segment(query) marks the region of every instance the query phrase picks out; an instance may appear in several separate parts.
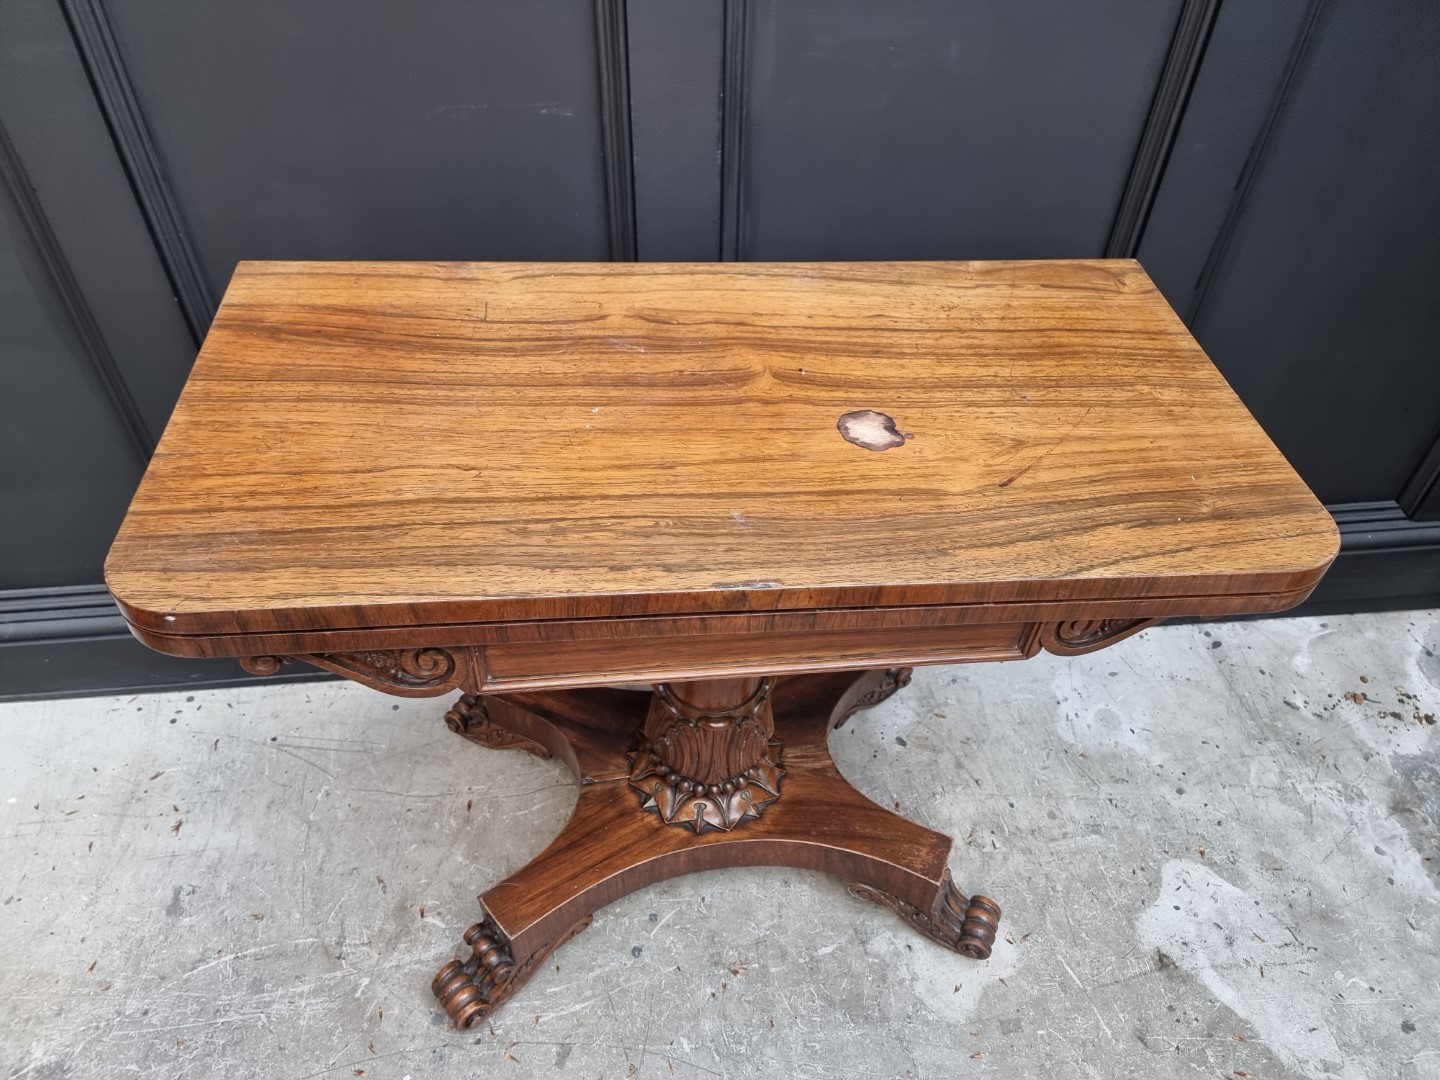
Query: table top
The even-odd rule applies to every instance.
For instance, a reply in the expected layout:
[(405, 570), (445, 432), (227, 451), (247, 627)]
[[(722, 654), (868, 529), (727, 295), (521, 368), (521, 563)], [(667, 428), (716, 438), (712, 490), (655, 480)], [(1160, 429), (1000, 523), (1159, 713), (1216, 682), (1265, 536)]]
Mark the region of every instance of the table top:
[(107, 561), (106, 579), (131, 625), (170, 635), (227, 635), (346, 628), (407, 628), (525, 620), (939, 605), (1083, 604), (1098, 598), (1168, 598), (1175, 613), (1234, 614), (1299, 602), (1337, 553), (1337, 529), (1133, 260), (766, 264), (355, 263), (241, 263)]

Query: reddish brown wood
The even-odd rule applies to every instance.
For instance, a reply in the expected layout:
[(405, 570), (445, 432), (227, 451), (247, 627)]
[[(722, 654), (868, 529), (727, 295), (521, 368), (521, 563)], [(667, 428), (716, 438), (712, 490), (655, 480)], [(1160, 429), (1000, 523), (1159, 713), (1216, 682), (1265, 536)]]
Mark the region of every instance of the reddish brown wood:
[[(1203, 597), (1156, 596), (1151, 598), (1067, 599), (920, 607), (819, 609), (813, 611), (554, 620), (436, 626), (423, 631), (390, 627), (338, 629), (299, 628), (281, 633), (230, 634), (173, 636), (131, 625), (136, 638), (159, 651), (184, 656), (237, 657), (316, 655), (413, 648), (417, 642), (465, 654), (470, 668), (464, 687), (492, 692), (712, 678), (765, 670), (776, 673), (1019, 659), (1033, 655), (1040, 646), (1037, 635), (1044, 626), (1078, 618), (1115, 620), (1224, 615), (1235, 609)], [(1247, 612), (1280, 611), (1302, 601), (1309, 588), (1300, 592), (1245, 596)]]
[(1154, 618), (1133, 618), (1129, 619), (1100, 618), (1088, 620), (1073, 620), (1045, 626), (1041, 630), (1039, 641), (1048, 652), (1063, 656), (1074, 656), (1094, 651), (1116, 643), (1162, 620)]
[(840, 699), (832, 713), (831, 723), (833, 728), (840, 728), (857, 712), (876, 706), (910, 683), (913, 670), (906, 666), (865, 672)]
[[(1336, 553), (1337, 529), (1216, 370), (1136, 262), (1064, 260), (986, 263), (632, 264), (241, 263), (113, 547), (105, 572), (124, 615), (156, 647), (186, 655), (314, 654), (460, 643), (436, 637), (454, 626), (711, 614), (757, 615), (922, 606), (1048, 605), (1048, 611), (988, 620), (1012, 623), (1096, 618), (1095, 603), (1167, 601), (1149, 616), (1216, 615), (1269, 610), (1304, 597)], [(756, 625), (726, 647), (729, 675), (761, 672), (780, 627)], [(867, 644), (839, 637), (789, 649), (794, 670)], [(407, 631), (391, 644), (337, 645), (329, 633)], [(856, 668), (908, 663), (874, 635)], [(894, 651), (936, 663), (940, 641), (897, 641)], [(284, 648), (224, 638), (298, 634)]]
[(775, 731), (770, 699), (773, 680), (767, 677), (656, 684), (643, 730), (645, 744), (663, 766), (685, 780), (705, 787), (731, 780), (759, 761)]
[(655, 685), (638, 750), (632, 758), (631, 784), (642, 796), (642, 806), (657, 813), (664, 822), (689, 827), (700, 833), (708, 829), (729, 829), (759, 816), (779, 795), (783, 773), (781, 744), (773, 740), (774, 724), (770, 698), (774, 679), (753, 677)]
[[(749, 656), (759, 639), (752, 635), (732, 636), (698, 631), (690, 636), (672, 624), (673, 636), (655, 637), (539, 640), (524, 644), (433, 646), (423, 649), (380, 649), (338, 653), (266, 655), (241, 658), (246, 669), (258, 674), (274, 673), (281, 664), (299, 658), (381, 690), (407, 696), (432, 696), (461, 687), (472, 693), (564, 687), (595, 682), (659, 682), (672, 673), (712, 676), (757, 662)], [(770, 661), (776, 673), (825, 670), (853, 670), (857, 664), (909, 665), (997, 661), (1029, 658), (1042, 648), (1068, 657), (1111, 645), (1163, 620), (1157, 617), (1106, 617), (1050, 623), (949, 624), (953, 609), (910, 609), (903, 614), (935, 622), (932, 626), (897, 624), (891, 611), (889, 624), (879, 631), (886, 643), (878, 648), (871, 631), (841, 631), (861, 646), (849, 650), (826, 631), (773, 633), (764, 639), (774, 643)], [(731, 645), (738, 649), (734, 661), (725, 654)]]
[[(970, 623), (954, 608), (749, 616), (704, 616), (685, 619), (623, 620), (462, 628), (428, 636), (432, 647), (453, 654), (453, 664), (432, 680), (391, 681), (392, 654), (413, 654), (415, 649), (351, 649), (359, 643), (387, 644), (403, 640), (397, 631), (308, 632), (303, 634), (242, 636), (210, 642), (220, 652), (249, 645), (274, 655), (250, 659), (272, 669), (286, 656), (309, 655), (316, 664), (375, 687), (418, 696), (445, 693), (459, 686), (472, 691), (498, 692), (604, 684), (687, 681), (747, 673), (763, 662), (773, 674), (830, 669), (844, 670), (901, 664), (950, 663), (1019, 659), (1035, 652), (1037, 627), (1024, 623)], [(488, 644), (470, 644), (465, 638), (490, 639)]]
[(638, 739), (638, 727), (647, 710), (650, 697), (649, 692), (612, 688), (594, 688), (578, 690), (550, 691), (485, 697), (490, 721), (537, 743), (568, 767), (583, 785), (628, 778), (631, 770), (629, 753)]
[(452, 708), (445, 713), (444, 720), (450, 730), (475, 743), (493, 749), (518, 749), (523, 750), (543, 760), (549, 760), (552, 755), (550, 750), (540, 743), (511, 728), (493, 722), (490, 718), (486, 700), (468, 693), (462, 695)]
[(473, 681), (470, 676), (471, 654), (466, 650), (450, 650), (434, 647), (403, 649), (378, 649), (349, 652), (305, 654), (301, 656), (279, 655), (254, 655), (242, 657), (240, 663), (247, 672), (259, 675), (275, 674), (284, 664), (300, 659), (376, 689), (402, 696), (433, 696), (445, 693)]
[[(659, 265), (655, 264), (244, 263), (238, 270), (106, 562), (106, 580), (138, 638), (175, 656), (233, 656), (262, 674), (298, 658), (388, 693), (420, 697), (462, 692), (446, 723), (473, 742), (554, 756), (582, 780), (574, 818), (544, 853), (484, 896), (487, 917), (466, 934), (470, 956), (441, 970), (434, 988), (461, 1027), (489, 1013), (600, 906), (653, 880), (721, 865), (792, 865), (830, 871), (940, 943), (972, 956), (989, 953), (999, 909), (954, 889), (945, 866), (951, 842), (864, 799), (834, 770), (825, 733), (905, 685), (911, 665), (1003, 660), (1101, 649), (1163, 618), (1281, 611), (1306, 597), (1337, 552), (1337, 529), (1133, 260), (1044, 262)], [(594, 687), (659, 683), (659, 695)]]
[(525, 956), (518, 964), (506, 936), (488, 919), (469, 927), (461, 939), (472, 951), (466, 960), (452, 960), (443, 966), (432, 981), (432, 993), (438, 998), (457, 1029), (462, 1030), (489, 1015), (523, 985), (551, 952), (590, 924), (591, 918), (587, 916), (563, 934)]
[[(1000, 909), (985, 896), (966, 897), (952, 883), (947, 865), (952, 839), (913, 823), (862, 796), (838, 771), (827, 749), (828, 731), (856, 711), (884, 700), (905, 682), (909, 673), (881, 670), (800, 676), (777, 680), (768, 698), (776, 740), (785, 745), (785, 773), (779, 796), (759, 815), (735, 822), (731, 828), (677, 829), (642, 808), (642, 800), (623, 770), (634, 742), (621, 736), (627, 717), (634, 733), (647, 726), (656, 706), (641, 693), (608, 698), (606, 716), (599, 724), (586, 717), (580, 701), (566, 708), (570, 694), (492, 699), (505, 705), (505, 723), (523, 722), (530, 737), (551, 747), (571, 742), (583, 782), (573, 816), (555, 840), (537, 857), (480, 897), (486, 917), (467, 933), (468, 960), (448, 963), (435, 978), (435, 991), (458, 1027), (474, 1023), (507, 998), (555, 947), (585, 925), (597, 909), (645, 885), (690, 872), (732, 866), (791, 866), (830, 872), (845, 880), (854, 894), (889, 907), (932, 940), (971, 957), (988, 957)], [(729, 717), (744, 716), (759, 679), (684, 686), (684, 703)]]

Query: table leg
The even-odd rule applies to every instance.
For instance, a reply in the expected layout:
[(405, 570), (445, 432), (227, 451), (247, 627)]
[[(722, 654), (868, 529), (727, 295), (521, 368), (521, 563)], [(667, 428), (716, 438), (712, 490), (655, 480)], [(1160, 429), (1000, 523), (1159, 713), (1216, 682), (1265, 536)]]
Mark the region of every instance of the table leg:
[(993, 901), (956, 890), (947, 868), (952, 839), (907, 820), (862, 796), (838, 771), (828, 751), (828, 733), (859, 710), (879, 703), (909, 682), (908, 668), (766, 679), (733, 679), (662, 685), (652, 694), (620, 690), (589, 690), (462, 698), (446, 719), (453, 730), (487, 746), (513, 747), (564, 761), (582, 782), (579, 799), (568, 823), (547, 849), (480, 898), (486, 916), (463, 935), (470, 956), (444, 965), (431, 987), (460, 1029), (485, 1017), (519, 988), (555, 948), (588, 925), (595, 910), (635, 890), (684, 873), (731, 866), (787, 866), (828, 871), (844, 879), (854, 895), (884, 904), (934, 942), (980, 960), (989, 955), (1000, 913)]

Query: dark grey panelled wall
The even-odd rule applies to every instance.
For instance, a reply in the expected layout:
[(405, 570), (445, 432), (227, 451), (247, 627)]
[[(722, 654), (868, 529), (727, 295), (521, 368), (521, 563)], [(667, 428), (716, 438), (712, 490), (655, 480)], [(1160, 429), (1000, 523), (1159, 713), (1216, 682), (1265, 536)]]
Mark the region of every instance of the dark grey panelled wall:
[[(1245, 162), (1235, 160), (1222, 178), (1229, 217), (1189, 251), (1191, 266), (1171, 256), (1156, 273), (1237, 390), (1325, 501), (1348, 502), (1398, 493), (1440, 432), (1440, 360), (1435, 333), (1440, 324), (1440, 198), (1423, 196), (1440, 188), (1440, 4), (1290, 4), (1289, 33), (1281, 38), (1271, 96), (1234, 103), (1252, 109), (1250, 124), (1258, 134), (1268, 119), (1272, 126), (1237, 187)], [(1178, 198), (1158, 206), (1143, 256), (1160, 255), (1171, 241), (1170, 221), (1190, 208)], [(1249, 27), (1224, 20), (1212, 45), (1218, 60), (1233, 50), (1253, 59), (1257, 47)]]
[[(118, 526), (128, 495), (143, 469), (148, 443), (139, 423), (113, 398), (113, 364), (71, 275), (54, 256), (55, 243), (12, 148), (0, 134), (0, 170), (6, 179), (0, 198), (0, 334), (0, 454), (5, 462), (5, 527), (0, 529), (0, 560), (9, 586), (45, 586), (94, 576), (106, 543), (105, 532)], [(10, 467), (22, 461), (33, 462), (29, 468)], [(64, 401), (61, 424), (56, 403)], [(75, 439), (75, 428), (87, 434)]]
[(647, 261), (714, 261), (720, 256), (721, 198), (721, 98), (726, 6), (721, 0), (627, 0), (628, 56), (634, 172), (634, 196), (638, 257)]
[(193, 352), (87, 81), (60, 11), (53, 3), (21, 3), (5, 6), (0, 41), (0, 435), (0, 590), (97, 582), (101, 559), (180, 387)]
[(1180, 10), (1179, 0), (1116, 0), (1082, 4), (1035, 0), (964, 4), (948, 0), (889, 0), (880, 8), (870, 0), (751, 0), (745, 43), (743, 154), (736, 257), (745, 259), (1046, 258), (1103, 253)]
[(232, 681), (232, 665), (168, 661), (132, 643), (100, 584), (100, 561), (235, 262), (243, 258), (564, 259), (988, 258), (1137, 255), (1341, 524), (1346, 549), (1311, 610), (1440, 603), (1440, 9), (1430, 0), (889, 0), (484, 0), (354, 1), (10, 0), (0, 8), (0, 614), (0, 697)]
[(1411, 0), (1278, 0), (1263, 5), (1224, 3), (1138, 255), (1252, 411), (1340, 522), (1347, 551), (1316, 595), (1331, 608), (1440, 602), (1440, 499), (1436, 498), (1440, 468), (1440, 5)]
[(218, 296), (241, 258), (603, 259), (609, 256), (597, 60), (597, 29), (592, 0), (536, 3), (478, 3), (473, 0), (427, 0), (403, 5), (377, 0), (345, 3), (342, 18), (330, 4), (281, 0), (197, 4), (190, 0), (106, 4), (114, 36), (211, 291)]

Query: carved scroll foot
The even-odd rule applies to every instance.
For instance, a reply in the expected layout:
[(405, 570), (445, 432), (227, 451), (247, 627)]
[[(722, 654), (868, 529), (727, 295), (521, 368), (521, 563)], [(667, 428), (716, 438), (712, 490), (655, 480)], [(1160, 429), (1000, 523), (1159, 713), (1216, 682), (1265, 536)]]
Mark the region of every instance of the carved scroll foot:
[(526, 982), (536, 969), (555, 949), (588, 926), (592, 919), (588, 915), (566, 932), (541, 946), (517, 964), (509, 940), (489, 918), (470, 927), (463, 935), (464, 944), (472, 950), (467, 960), (451, 960), (442, 967), (432, 981), (432, 993), (442, 1004), (456, 1029), (463, 1030), (488, 1016)]
[(990, 956), (1001, 915), (1000, 908), (991, 898), (978, 894), (967, 899), (954, 885), (947, 871), (931, 910), (926, 911), (870, 885), (856, 882), (848, 883), (849, 891), (859, 898), (869, 900), (889, 908), (930, 940), (970, 958), (983, 960)]
[(539, 743), (491, 720), (485, 701), (475, 695), (463, 694), (450, 710), (445, 713), (444, 720), (450, 730), (475, 743), (494, 749), (516, 749), (523, 750), (543, 760), (550, 760), (551, 752)]

